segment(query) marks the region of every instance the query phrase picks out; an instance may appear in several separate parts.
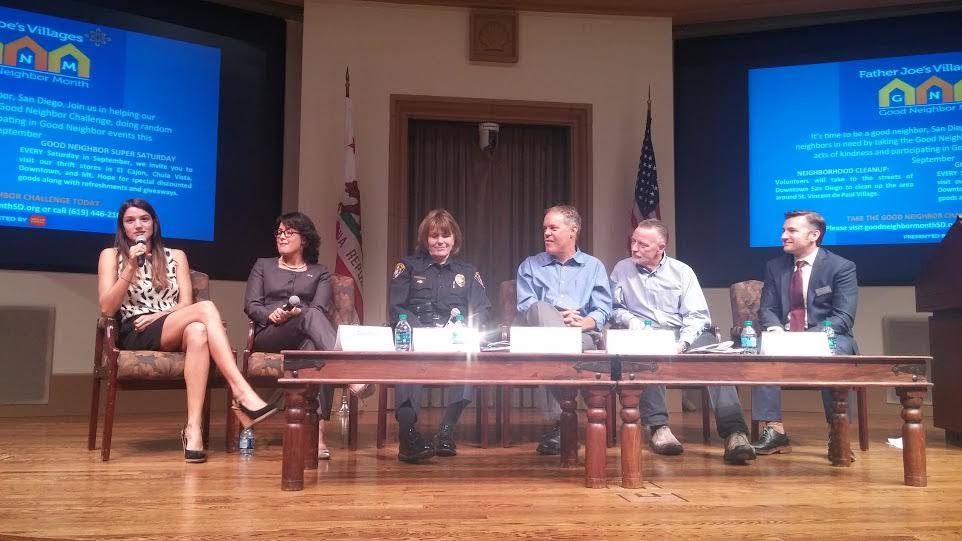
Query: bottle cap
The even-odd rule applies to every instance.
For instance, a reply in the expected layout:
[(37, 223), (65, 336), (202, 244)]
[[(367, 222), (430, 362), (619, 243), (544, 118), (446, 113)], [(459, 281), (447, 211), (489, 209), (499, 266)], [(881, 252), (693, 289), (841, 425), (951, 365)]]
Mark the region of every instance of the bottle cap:
[(752, 327), (753, 325), (752, 321), (751, 320), (747, 320), (744, 322), (744, 326), (747, 327)]
[(464, 317), (462, 314), (458, 314), (456, 317), (456, 321), (464, 321)]
[(650, 326), (652, 325), (652, 321), (648, 319), (645, 319), (644, 321), (644, 325), (646, 326)]
[(406, 315), (408, 314), (401, 313), (403, 314), (399, 314), (399, 320), (406, 320), (408, 316)]
[(826, 320), (824, 321), (823, 322), (823, 327), (831, 327), (832, 325), (831, 321), (830, 320)]

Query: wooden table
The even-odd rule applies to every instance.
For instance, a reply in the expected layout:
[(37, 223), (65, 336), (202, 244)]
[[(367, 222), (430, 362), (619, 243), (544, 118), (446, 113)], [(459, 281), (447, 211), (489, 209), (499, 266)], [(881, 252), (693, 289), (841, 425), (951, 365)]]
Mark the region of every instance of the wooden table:
[(930, 383), (925, 380), (925, 363), (929, 357), (874, 356), (780, 357), (712, 354), (652, 355), (610, 355), (603, 353), (565, 354), (514, 354), (506, 352), (442, 353), (284, 351), (284, 377), (277, 381), (286, 391), (286, 425), (283, 448), (282, 490), (303, 490), (304, 469), (316, 469), (317, 392), (321, 384), (369, 383), (376, 384), (408, 384), (543, 385), (555, 387), (561, 398), (562, 466), (576, 465), (578, 452), (576, 399), (579, 389), (587, 406), (585, 465), (585, 487), (601, 489), (605, 486), (607, 396), (615, 390), (622, 405), (621, 464), (623, 488), (640, 488), (642, 463), (639, 402), (645, 384), (724, 385), (769, 385), (833, 389), (830, 460), (833, 466), (848, 467), (851, 462), (847, 410), (847, 391), (853, 387), (895, 387), (902, 401), (904, 483), (911, 486), (926, 486), (925, 443), (921, 409), (922, 400)]

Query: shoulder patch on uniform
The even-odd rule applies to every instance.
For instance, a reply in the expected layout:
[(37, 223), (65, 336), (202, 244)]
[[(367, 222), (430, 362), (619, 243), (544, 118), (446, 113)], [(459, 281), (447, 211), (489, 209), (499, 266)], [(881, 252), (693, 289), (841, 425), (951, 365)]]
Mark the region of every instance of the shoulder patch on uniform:
[(486, 288), (483, 282), (481, 277), (480, 272), (475, 272), (474, 277), (474, 278), (479, 284), (482, 288)]
[(403, 273), (406, 267), (404, 263), (400, 262), (398, 262), (394, 270), (393, 275), (393, 279), (396, 279), (402, 273)]

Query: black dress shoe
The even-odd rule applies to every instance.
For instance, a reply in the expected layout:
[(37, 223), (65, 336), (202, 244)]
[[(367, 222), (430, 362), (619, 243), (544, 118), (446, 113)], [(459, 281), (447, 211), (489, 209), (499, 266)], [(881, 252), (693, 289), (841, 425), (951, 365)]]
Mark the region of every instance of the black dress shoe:
[(543, 455), (560, 455), (561, 451), (561, 444), (560, 423), (548, 431), (543, 435), (536, 450), (537, 453)]
[(423, 438), (412, 425), (408, 427), (401, 427), (399, 435), (399, 445), (398, 460), (410, 463), (417, 463), (435, 456), (436, 452), (433, 444)]
[(757, 454), (766, 455), (777, 453), (790, 453), (791, 449), (790, 442), (787, 434), (782, 434), (770, 427), (765, 427), (757, 443), (751, 444)]
[(453, 435), (454, 429), (451, 425), (445, 424), (441, 424), (438, 431), (434, 439), (434, 445), (437, 457), (446, 457), (457, 456), (456, 445)]

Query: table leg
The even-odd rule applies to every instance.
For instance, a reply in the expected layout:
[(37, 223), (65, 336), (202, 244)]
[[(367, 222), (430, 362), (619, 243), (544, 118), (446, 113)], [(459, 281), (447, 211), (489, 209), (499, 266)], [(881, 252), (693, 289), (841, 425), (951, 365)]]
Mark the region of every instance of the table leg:
[(711, 439), (711, 399), (707, 386), (701, 388), (702, 416), (702, 430), (703, 440), (705, 443), (709, 443)]
[(859, 429), (859, 440), (860, 448), (863, 452), (869, 450), (869, 435), (868, 430), (869, 426), (868, 417), (868, 412), (867, 391), (866, 387), (856, 387), (857, 399), (857, 409)]
[(617, 440), (616, 433), (617, 422), (616, 422), (615, 417), (617, 410), (617, 399), (614, 390), (611, 390), (608, 395), (606, 424), (607, 436), (606, 444), (609, 448), (614, 446)]
[(590, 488), (606, 488), (607, 415), (609, 398), (612, 394), (609, 388), (585, 387), (582, 392), (587, 408), (587, 417), (588, 421), (586, 437), (585, 468), (585, 487)]
[(556, 388), (555, 392), (562, 410), (560, 423), (561, 433), (561, 466), (565, 467), (576, 465), (578, 460), (578, 433), (576, 403), (578, 388), (564, 387)]
[(829, 458), (833, 466), (850, 467), (852, 457), (849, 436), (849, 421), (847, 413), (848, 407), (847, 401), (849, 388), (832, 388), (832, 413), (831, 418)]
[(317, 443), (319, 434), (319, 417), (317, 410), (319, 406), (319, 396), (320, 386), (316, 385), (309, 385), (305, 393), (306, 413), (304, 423), (305, 427), (303, 435), (304, 469), (309, 470), (316, 470), (318, 466)]
[(501, 404), (502, 409), (501, 411), (502, 417), (500, 418), (501, 432), (501, 439), (502, 447), (506, 448), (511, 445), (511, 420), (512, 398), (512, 386), (505, 385), (500, 388)]
[(642, 487), (642, 473), (641, 429), (639, 404), (642, 391), (641, 387), (620, 387), (618, 391), (621, 408), (622, 425), (620, 438), (621, 444), (621, 455), (622, 487), (632, 489)]
[(359, 398), (357, 394), (350, 392), (348, 387), (345, 387), (344, 392), (349, 394), (349, 416), (348, 439), (348, 443), (350, 451), (357, 451), (359, 438), (358, 432), (359, 428)]
[(486, 449), (489, 447), (489, 411), (488, 407), (489, 397), (489, 386), (480, 386), (477, 392), (478, 396), (478, 404), (476, 405), (478, 417), (478, 421), (480, 424), (480, 428), (479, 432), (481, 448)]
[(305, 387), (289, 387), (285, 390), (286, 418), (286, 424), (283, 442), (282, 477), (282, 491), (296, 491), (303, 490), (304, 470), (303, 446), (305, 410)]
[(904, 482), (908, 486), (926, 487), (927, 483), (925, 448), (925, 434), (922, 422), (922, 412), (921, 408), (926, 391), (922, 389), (897, 389), (903, 409), (901, 415), (904, 422), (902, 429)]
[(379, 449), (383, 448), (385, 443), (387, 430), (386, 426), (387, 418), (387, 413), (388, 385), (384, 384), (378, 384), (378, 403), (377, 414), (376, 437), (376, 448)]

